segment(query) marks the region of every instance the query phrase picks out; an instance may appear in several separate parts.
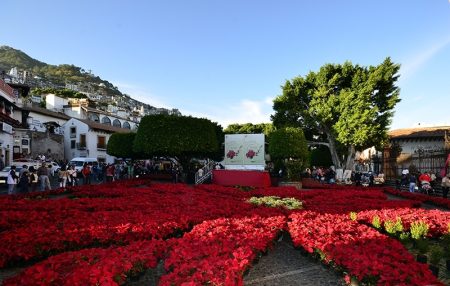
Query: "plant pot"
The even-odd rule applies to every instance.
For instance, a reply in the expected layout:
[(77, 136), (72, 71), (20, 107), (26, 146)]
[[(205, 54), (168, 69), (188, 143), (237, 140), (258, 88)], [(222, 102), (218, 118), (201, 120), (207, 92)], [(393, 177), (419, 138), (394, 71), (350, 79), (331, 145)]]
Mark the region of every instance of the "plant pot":
[(427, 256), (423, 254), (418, 254), (416, 258), (417, 262), (423, 263), (427, 263)]
[(446, 262), (446, 267), (447, 271), (449, 271), (450, 273), (450, 259), (447, 259)]
[(303, 189), (302, 188), (302, 182), (300, 181), (289, 181), (291, 182), (287, 181), (289, 182), (279, 182), (278, 186), (292, 186), (299, 190)]
[(434, 276), (438, 277), (439, 273), (439, 267), (435, 265), (429, 265), (429, 269), (430, 269)]

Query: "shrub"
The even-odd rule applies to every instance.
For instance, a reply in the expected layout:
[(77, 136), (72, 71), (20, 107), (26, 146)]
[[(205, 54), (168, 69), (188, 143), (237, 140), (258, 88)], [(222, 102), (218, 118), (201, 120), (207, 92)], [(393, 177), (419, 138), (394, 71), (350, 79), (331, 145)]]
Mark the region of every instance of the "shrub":
[(403, 227), (402, 222), (400, 217), (397, 217), (395, 222), (393, 221), (388, 220), (384, 222), (384, 226), (387, 233), (394, 235), (398, 232), (403, 232)]
[(434, 265), (438, 265), (441, 260), (443, 257), (444, 253), (442, 248), (438, 245), (434, 245), (430, 247), (430, 264)]
[(380, 216), (375, 215), (372, 220), (372, 224), (375, 228), (380, 229), (381, 227), (381, 221), (379, 217)]
[(355, 212), (350, 212), (350, 218), (352, 221), (356, 221), (357, 219), (357, 213)]
[(412, 238), (417, 240), (423, 238), (427, 235), (429, 228), (427, 224), (425, 222), (421, 221), (416, 221), (418, 222), (412, 222), (410, 228), (411, 236)]

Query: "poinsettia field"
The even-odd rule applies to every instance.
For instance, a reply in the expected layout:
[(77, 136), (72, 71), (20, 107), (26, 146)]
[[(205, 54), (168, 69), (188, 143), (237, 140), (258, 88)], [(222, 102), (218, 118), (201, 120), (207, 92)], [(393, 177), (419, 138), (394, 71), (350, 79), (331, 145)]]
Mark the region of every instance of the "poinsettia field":
[[(438, 240), (449, 234), (450, 213), (446, 211), (419, 209), (421, 198), (410, 197), (404, 200), (389, 200), (381, 189), (362, 189), (346, 187), (300, 191), (290, 187), (244, 189), (211, 185), (190, 186), (182, 184), (155, 184), (145, 180), (130, 180), (100, 185), (75, 187), (70, 189), (36, 193), (25, 196), (6, 196), (0, 198), (0, 268), (25, 267), (21, 273), (3, 281), (3, 285), (123, 285), (132, 277), (138, 277), (148, 269), (163, 263), (164, 273), (159, 281), (159, 285), (242, 285), (245, 271), (250, 268), (261, 253), (268, 251), (282, 231), (289, 232), (295, 246), (316, 256), (342, 273), (348, 282), (355, 279), (369, 285), (445, 285), (431, 273), (426, 264), (419, 263), (401, 242), (382, 228), (372, 226), (375, 217), (381, 225), (394, 221), (401, 224), (402, 232), (408, 232), (413, 224), (419, 221), (427, 226), (429, 239)], [(295, 203), (295, 208), (286, 206)]]

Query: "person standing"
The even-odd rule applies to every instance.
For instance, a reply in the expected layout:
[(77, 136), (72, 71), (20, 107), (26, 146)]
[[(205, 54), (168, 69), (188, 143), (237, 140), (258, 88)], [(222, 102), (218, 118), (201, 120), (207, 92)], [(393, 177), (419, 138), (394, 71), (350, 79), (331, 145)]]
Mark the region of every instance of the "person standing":
[(416, 182), (416, 176), (414, 174), (410, 173), (409, 176), (409, 183), (410, 181), (409, 188), (409, 192), (415, 192)]
[(16, 166), (11, 166), (11, 168), (8, 174), (7, 180), (8, 188), (8, 195), (11, 195), (15, 193), (15, 185), (16, 187), (18, 177), (16, 173)]
[(39, 178), (40, 184), (40, 191), (45, 191), (47, 183), (48, 179), (49, 181), (48, 174), (48, 170), (44, 162), (37, 170), (37, 174)]
[(83, 168), (81, 172), (83, 176), (83, 184), (85, 185), (90, 184), (90, 177), (91, 173), (90, 166), (86, 163), (85, 162)]
[(32, 166), (30, 166), (29, 171), (30, 171), (29, 178), (30, 178), (31, 190), (32, 192), (36, 191), (37, 186), (38, 182), (38, 177), (36, 173), (36, 169)]
[(30, 182), (29, 177), (29, 173), (27, 169), (21, 174), (18, 184), (19, 193), (24, 194), (28, 193), (29, 189), (29, 184)]
[(66, 169), (66, 167), (64, 164), (59, 171), (58, 174), (59, 187), (65, 188), (68, 179), (69, 173)]
[(443, 177), (441, 185), (442, 186), (443, 198), (447, 198), (450, 188), (450, 173), (449, 173), (444, 177)]

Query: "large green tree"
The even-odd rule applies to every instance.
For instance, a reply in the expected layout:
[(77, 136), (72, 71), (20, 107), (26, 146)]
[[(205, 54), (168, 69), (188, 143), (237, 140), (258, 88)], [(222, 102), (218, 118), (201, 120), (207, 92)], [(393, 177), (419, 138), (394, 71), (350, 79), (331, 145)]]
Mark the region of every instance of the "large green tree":
[(212, 158), (217, 156), (220, 151), (220, 146), (223, 141), (222, 129), (218, 124), (206, 119), (183, 116), (165, 115), (157, 115), (145, 116), (141, 121), (134, 142), (133, 149), (135, 152), (142, 153), (149, 156), (161, 156), (176, 157), (186, 170), (192, 158), (201, 158), (205, 157)]
[(399, 89), (396, 85), (400, 65), (393, 63), (390, 58), (386, 58), (382, 63), (377, 66), (364, 67), (347, 62), (343, 64), (327, 64), (321, 67), (318, 72), (311, 72), (305, 77), (300, 76), (286, 82), (282, 89), (282, 94), (274, 100), (274, 107), (275, 113), (272, 117), (273, 122), (276, 127), (289, 126), (296, 126), (315, 131), (317, 136), (324, 136), (328, 142), (333, 163), (337, 167), (351, 168), (354, 163), (355, 151), (372, 146), (380, 146), (387, 138), (387, 130), (392, 118), (395, 105), (399, 102)]
[(138, 159), (139, 157), (143, 158), (139, 153), (133, 152), (133, 144), (136, 134), (132, 132), (130, 133), (116, 133), (112, 134), (108, 141), (107, 148), (107, 154), (120, 158), (125, 158)]
[(225, 134), (258, 134), (264, 133), (267, 137), (273, 130), (274, 132), (274, 127), (272, 123), (264, 123), (254, 124), (250, 123), (240, 124), (234, 123), (236, 124), (230, 124), (224, 131)]
[(305, 137), (303, 132), (300, 128), (286, 127), (287, 128), (282, 128), (272, 132), (269, 137), (269, 152), (271, 159), (277, 162), (283, 162), (287, 169), (288, 178), (294, 180), (299, 178), (303, 168), (308, 159), (309, 154)]

